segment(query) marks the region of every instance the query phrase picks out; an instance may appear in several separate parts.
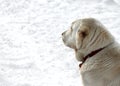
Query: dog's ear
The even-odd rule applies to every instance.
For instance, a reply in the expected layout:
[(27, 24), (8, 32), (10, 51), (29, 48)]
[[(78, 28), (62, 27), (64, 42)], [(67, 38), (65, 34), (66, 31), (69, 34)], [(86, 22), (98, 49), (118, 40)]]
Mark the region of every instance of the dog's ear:
[(76, 36), (76, 45), (77, 49), (80, 49), (82, 47), (83, 41), (87, 36), (88, 34), (89, 27), (85, 26), (81, 26), (78, 30)]
[(78, 33), (80, 37), (85, 38), (86, 37), (88, 33), (87, 30), (78, 30)]

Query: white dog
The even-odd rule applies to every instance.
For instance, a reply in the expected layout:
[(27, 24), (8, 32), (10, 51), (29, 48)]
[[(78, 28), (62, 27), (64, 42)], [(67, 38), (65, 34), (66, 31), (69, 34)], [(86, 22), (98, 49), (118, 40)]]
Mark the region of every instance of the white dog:
[(65, 45), (75, 50), (75, 52), (77, 60), (82, 62), (82, 64), (80, 64), (80, 68), (84, 86), (120, 86), (120, 47), (118, 43), (116, 42), (114, 38), (99, 21), (93, 18), (86, 18), (84, 19), (80, 19), (73, 22), (69, 30), (66, 31), (62, 33), (62, 38)]

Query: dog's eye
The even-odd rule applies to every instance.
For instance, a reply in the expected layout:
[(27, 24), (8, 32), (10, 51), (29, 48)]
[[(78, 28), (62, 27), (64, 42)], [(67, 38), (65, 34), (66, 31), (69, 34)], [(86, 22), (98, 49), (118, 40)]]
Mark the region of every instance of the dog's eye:
[(73, 28), (71, 26), (71, 31), (73, 31)]
[(73, 30), (71, 26), (70, 30), (71, 28), (71, 32)]

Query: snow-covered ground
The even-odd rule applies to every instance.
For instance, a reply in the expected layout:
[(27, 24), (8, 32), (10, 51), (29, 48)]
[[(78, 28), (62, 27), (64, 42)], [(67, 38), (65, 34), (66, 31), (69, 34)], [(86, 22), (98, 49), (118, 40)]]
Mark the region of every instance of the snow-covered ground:
[(64, 45), (61, 39), (61, 33), (67, 29), (68, 29), (72, 21), (76, 20), (76, 19), (88, 17), (92, 17), (96, 18), (101, 21), (116, 38), (117, 41), (120, 42), (120, 1), (118, 0), (62, 0), (0, 0), (0, 86), (83, 86), (82, 81), (80, 77), (80, 71), (78, 66), (78, 62), (76, 60), (74, 55), (74, 51), (64, 46)]

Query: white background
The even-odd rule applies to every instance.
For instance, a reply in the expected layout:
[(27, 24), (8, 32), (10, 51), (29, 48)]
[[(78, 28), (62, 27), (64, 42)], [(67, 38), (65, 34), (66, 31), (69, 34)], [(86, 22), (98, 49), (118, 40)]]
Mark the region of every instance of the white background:
[(77, 19), (88, 17), (92, 17), (96, 18), (102, 22), (115, 37), (116, 41), (120, 42), (120, 1), (118, 0), (62, 0), (0, 0), (0, 86), (83, 86), (82, 83), (80, 76), (80, 71), (78, 65), (79, 64), (76, 60), (74, 55), (74, 51), (64, 46), (64, 45), (61, 38), (61, 33), (67, 29), (68, 29), (71, 24), (71, 22)]

